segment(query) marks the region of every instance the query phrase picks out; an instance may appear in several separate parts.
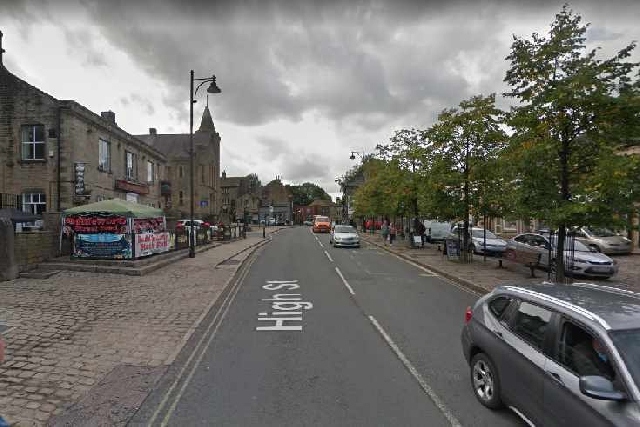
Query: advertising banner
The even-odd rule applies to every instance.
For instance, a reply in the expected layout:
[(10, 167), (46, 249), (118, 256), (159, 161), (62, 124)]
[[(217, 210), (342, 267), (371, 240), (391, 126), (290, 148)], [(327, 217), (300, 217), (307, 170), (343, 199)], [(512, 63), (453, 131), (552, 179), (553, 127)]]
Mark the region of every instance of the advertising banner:
[(132, 248), (130, 235), (126, 234), (101, 233), (89, 234), (75, 233), (74, 238), (74, 256), (82, 258), (122, 259), (132, 259)]
[(169, 232), (162, 232), (160, 233), (143, 233), (135, 235), (135, 251), (136, 257), (140, 257), (169, 251)]
[(64, 221), (64, 225), (76, 233), (87, 234), (103, 233), (112, 234), (123, 234), (127, 233), (127, 218), (119, 215), (101, 214), (83, 214), (79, 215), (73, 215), (65, 217)]

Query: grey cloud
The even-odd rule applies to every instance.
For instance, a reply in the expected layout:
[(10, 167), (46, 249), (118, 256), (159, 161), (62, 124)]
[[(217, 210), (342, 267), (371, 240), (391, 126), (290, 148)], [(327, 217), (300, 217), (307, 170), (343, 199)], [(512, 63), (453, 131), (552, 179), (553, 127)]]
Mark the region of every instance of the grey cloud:
[(271, 162), (281, 158), (288, 149), (288, 144), (283, 140), (270, 137), (262, 137), (257, 139), (256, 143), (257, 142), (259, 146), (259, 150), (264, 161)]
[[(621, 33), (617, 32), (610, 31), (604, 28), (600, 27), (592, 27), (588, 29), (587, 35), (588, 39), (592, 42), (603, 41), (617, 40), (621, 39), (622, 35)], [(626, 43), (631, 42), (628, 40), (622, 40)]]
[(87, 29), (73, 30), (69, 28), (63, 28), (64, 37), (67, 44), (67, 49), (70, 55), (83, 57), (83, 65), (98, 67), (105, 67), (108, 65), (105, 54), (99, 51), (95, 46), (95, 38)]
[(121, 97), (120, 102), (123, 106), (127, 106), (131, 104), (135, 104), (139, 105), (146, 115), (151, 116), (155, 113), (155, 108), (147, 98), (138, 93), (132, 93), (125, 97)]
[(283, 168), (283, 177), (285, 180), (297, 183), (301, 183), (305, 181), (316, 181), (326, 177), (329, 171), (325, 161), (321, 159), (314, 159), (306, 158), (300, 159), (300, 156), (290, 153), (287, 157), (287, 161)]

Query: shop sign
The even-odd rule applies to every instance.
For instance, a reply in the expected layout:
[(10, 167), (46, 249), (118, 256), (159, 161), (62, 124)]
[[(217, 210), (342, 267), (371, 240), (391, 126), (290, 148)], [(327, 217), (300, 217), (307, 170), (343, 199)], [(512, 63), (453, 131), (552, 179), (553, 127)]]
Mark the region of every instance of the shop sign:
[(127, 232), (127, 220), (125, 217), (116, 215), (85, 214), (83, 215), (73, 215), (65, 217), (65, 226), (70, 228), (75, 233), (93, 234), (94, 233), (110, 233), (123, 234)]
[(85, 195), (85, 175), (86, 163), (82, 162), (76, 162), (74, 165), (75, 187), (75, 195)]
[(161, 233), (144, 233), (135, 235), (135, 251), (136, 257), (146, 256), (158, 253), (167, 252), (169, 249), (169, 232), (163, 232)]
[(115, 180), (115, 189), (121, 190), (127, 192), (139, 194), (148, 194), (149, 190), (148, 185), (144, 184), (133, 183), (126, 180)]

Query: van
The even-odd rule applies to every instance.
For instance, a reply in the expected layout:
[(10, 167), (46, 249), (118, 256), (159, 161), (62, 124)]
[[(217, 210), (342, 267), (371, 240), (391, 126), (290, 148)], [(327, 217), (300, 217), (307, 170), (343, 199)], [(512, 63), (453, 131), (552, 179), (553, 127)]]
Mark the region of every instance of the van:
[(423, 222), (425, 229), (426, 241), (430, 243), (444, 242), (445, 238), (450, 234), (452, 228), (452, 224), (448, 222), (433, 220), (424, 220)]

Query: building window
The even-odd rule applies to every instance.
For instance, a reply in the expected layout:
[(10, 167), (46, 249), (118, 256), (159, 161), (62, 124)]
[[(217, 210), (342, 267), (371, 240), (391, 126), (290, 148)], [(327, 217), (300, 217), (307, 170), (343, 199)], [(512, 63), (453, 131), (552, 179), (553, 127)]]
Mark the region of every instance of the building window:
[(45, 160), (45, 133), (43, 125), (30, 125), (22, 127), (22, 160)]
[(179, 204), (181, 207), (184, 203), (184, 195), (182, 191), (180, 191), (179, 194)]
[(201, 176), (201, 184), (205, 184), (205, 169), (204, 165), (202, 165), (200, 166)]
[(178, 168), (178, 174), (179, 178), (182, 178), (184, 175), (184, 170), (182, 165), (181, 164)]
[(126, 178), (130, 180), (136, 180), (137, 178), (136, 156), (133, 152), (125, 151), (126, 167)]
[(23, 205), (22, 210), (25, 212), (35, 214), (40, 214), (46, 211), (46, 195), (42, 193), (23, 193), (22, 196), (22, 203)]
[(99, 162), (98, 167), (100, 171), (110, 172), (111, 168), (110, 157), (111, 159), (110, 148), (110, 144), (107, 140), (99, 139)]
[(153, 183), (154, 181), (154, 163), (149, 161), (147, 163), (147, 182), (149, 183)]

